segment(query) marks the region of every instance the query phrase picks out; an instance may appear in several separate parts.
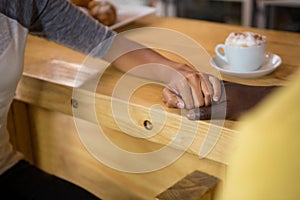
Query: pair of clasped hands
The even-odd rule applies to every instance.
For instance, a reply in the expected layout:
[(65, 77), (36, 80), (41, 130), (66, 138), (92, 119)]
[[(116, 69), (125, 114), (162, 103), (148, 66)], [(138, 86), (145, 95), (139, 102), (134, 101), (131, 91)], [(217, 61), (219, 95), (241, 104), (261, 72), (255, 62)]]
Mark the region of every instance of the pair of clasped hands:
[(267, 87), (259, 86), (248, 86), (220, 80), (214, 76), (204, 73), (198, 71), (187, 64), (175, 62), (148, 48), (140, 44), (122, 37), (117, 36), (114, 40), (104, 59), (111, 62), (118, 69), (124, 72), (129, 72), (130, 74), (160, 82), (163, 82), (166, 86), (162, 91), (163, 100), (168, 107), (188, 110), (187, 117), (192, 120), (205, 120), (217, 118), (219, 119), (224, 118), (232, 120), (236, 120), (246, 111), (254, 106), (270, 92), (275, 88), (271, 86)]
[(236, 120), (244, 113), (253, 107), (263, 99), (268, 94), (277, 86), (249, 86), (220, 80), (214, 76), (196, 71), (184, 65), (177, 71), (182, 74), (181, 78), (178, 77), (173, 80), (163, 90), (163, 100), (169, 108), (174, 108), (185, 109), (189, 110), (187, 116), (191, 120), (206, 120), (215, 118), (216, 119), (223, 118), (231, 120)]

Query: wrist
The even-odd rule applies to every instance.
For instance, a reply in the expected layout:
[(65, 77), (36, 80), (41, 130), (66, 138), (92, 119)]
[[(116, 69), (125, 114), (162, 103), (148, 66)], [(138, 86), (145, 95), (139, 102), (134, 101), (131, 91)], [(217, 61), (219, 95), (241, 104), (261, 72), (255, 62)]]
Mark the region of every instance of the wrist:
[(177, 79), (182, 79), (182, 77), (188, 77), (189, 74), (192, 74), (197, 72), (196, 70), (189, 66), (185, 64), (181, 63), (175, 63), (174, 65), (170, 66), (172, 69), (173, 70), (170, 70), (168, 74), (169, 80), (168, 80), (169, 82), (173, 81)]

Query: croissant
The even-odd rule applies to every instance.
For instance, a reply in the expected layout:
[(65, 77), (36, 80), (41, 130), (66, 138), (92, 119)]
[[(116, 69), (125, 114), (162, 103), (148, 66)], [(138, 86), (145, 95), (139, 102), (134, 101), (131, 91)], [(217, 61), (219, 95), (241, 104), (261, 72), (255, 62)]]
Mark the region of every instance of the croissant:
[(91, 0), (71, 0), (71, 2), (77, 6), (82, 7), (88, 7), (88, 5)]
[(89, 2), (88, 7), (90, 15), (96, 19), (101, 23), (107, 26), (109, 26), (115, 23), (117, 19), (117, 12), (116, 8), (113, 4), (108, 1), (104, 0), (93, 0)]

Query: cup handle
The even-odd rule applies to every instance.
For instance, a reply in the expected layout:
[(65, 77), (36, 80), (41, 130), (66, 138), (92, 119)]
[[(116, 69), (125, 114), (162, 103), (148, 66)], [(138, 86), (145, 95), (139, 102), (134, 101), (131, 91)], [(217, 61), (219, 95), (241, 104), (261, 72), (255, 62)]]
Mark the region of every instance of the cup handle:
[(215, 48), (215, 52), (219, 58), (220, 58), (226, 62), (227, 64), (228, 61), (225, 55), (225, 54), (220, 52), (220, 48), (221, 50), (222, 48), (225, 53), (224, 48), (225, 50), (225, 45), (223, 44), (218, 44)]

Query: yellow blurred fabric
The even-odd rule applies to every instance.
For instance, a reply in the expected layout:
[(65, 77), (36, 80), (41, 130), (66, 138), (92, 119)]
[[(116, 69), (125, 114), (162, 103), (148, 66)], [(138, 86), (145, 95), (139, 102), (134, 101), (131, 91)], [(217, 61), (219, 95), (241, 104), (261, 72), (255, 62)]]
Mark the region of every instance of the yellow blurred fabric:
[(239, 128), (239, 136), (237, 140), (237, 144), (238, 148), (230, 160), (228, 168), (227, 180), (224, 181), (224, 186), (223, 191), (218, 198), (220, 200), (300, 200), (300, 71), (293, 78), (291, 82), (270, 96), (246, 116), (242, 119), (243, 123)]

